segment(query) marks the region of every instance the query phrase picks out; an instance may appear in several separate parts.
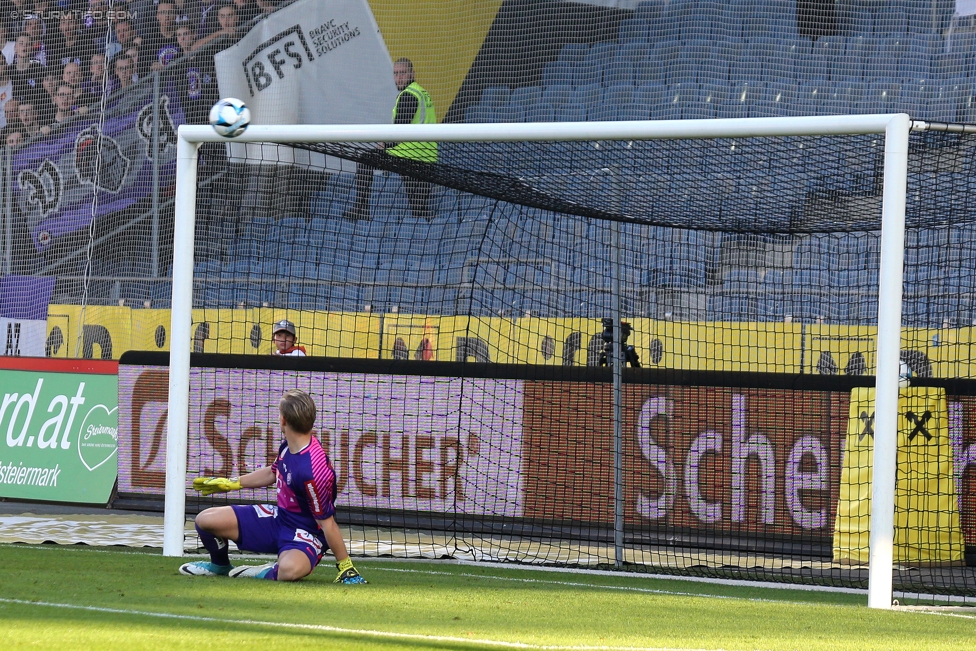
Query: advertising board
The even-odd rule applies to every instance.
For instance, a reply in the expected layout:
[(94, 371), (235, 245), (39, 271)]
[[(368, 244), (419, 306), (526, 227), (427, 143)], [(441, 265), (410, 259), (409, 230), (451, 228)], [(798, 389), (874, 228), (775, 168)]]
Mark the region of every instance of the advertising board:
[(116, 363), (85, 360), (62, 361), (43, 358), (3, 357), (0, 361), (0, 497), (32, 500), (103, 504), (108, 502), (116, 479), (117, 469), (118, 416)]
[[(191, 372), (190, 429), (188, 475), (241, 475), (271, 462), (281, 441), (276, 402), (283, 391), (294, 386), (311, 392), (319, 407), (317, 433), (333, 459), (339, 478), (339, 506), (371, 509), (526, 518), (530, 522), (581, 523), (609, 529), (614, 517), (612, 386), (602, 382), (541, 379), (467, 378), (419, 374), (437, 363), (371, 361), (410, 368), (409, 374), (194, 367)], [(848, 391), (665, 385), (625, 383), (623, 417), (623, 486), (625, 527), (635, 532), (679, 531), (689, 534), (818, 542), (828, 546), (835, 526), (850, 400)], [(165, 478), (166, 367), (120, 365), (120, 491), (162, 495)], [(971, 426), (976, 400), (949, 399), (949, 427), (962, 529), (970, 545), (976, 538), (973, 495), (976, 488), (976, 433)], [(242, 499), (273, 500), (271, 492), (243, 491)]]

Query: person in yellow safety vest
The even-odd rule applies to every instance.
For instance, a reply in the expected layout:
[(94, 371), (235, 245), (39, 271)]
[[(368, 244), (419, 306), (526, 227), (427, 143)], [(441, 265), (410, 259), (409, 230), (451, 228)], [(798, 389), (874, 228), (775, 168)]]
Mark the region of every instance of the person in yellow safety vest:
[[(435, 108), (429, 93), (417, 83), (412, 62), (406, 58), (400, 58), (394, 63), (393, 70), (395, 83), (399, 92), (392, 114), (394, 124), (436, 124)], [(348, 219), (370, 219), (370, 201), (374, 170), (369, 164), (361, 162), (357, 166), (354, 184), (356, 191), (356, 199), (353, 206), (342, 215)], [(437, 162), (437, 142), (404, 142), (400, 143), (383, 143), (378, 146), (386, 151), (377, 154), (401, 157), (429, 163)], [(413, 215), (419, 218), (433, 219), (433, 214), (430, 208), (431, 183), (416, 178), (403, 177), (403, 183)], [(375, 154), (367, 154), (366, 158), (373, 158)]]

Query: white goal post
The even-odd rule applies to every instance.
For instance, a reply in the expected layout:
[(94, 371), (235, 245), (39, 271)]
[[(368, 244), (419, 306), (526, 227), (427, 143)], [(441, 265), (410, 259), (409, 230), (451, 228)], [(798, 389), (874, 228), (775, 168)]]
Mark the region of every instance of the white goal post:
[[(877, 355), (875, 436), (870, 534), (868, 606), (875, 608), (891, 608), (894, 524), (894, 499), (896, 462), (906, 198), (909, 136), (911, 129), (926, 129), (925, 123), (913, 123), (907, 114), (657, 121), (559, 123), (407, 125), (321, 125), (253, 126), (232, 141), (237, 143), (396, 142), (414, 141), (473, 142), (688, 139), (885, 134)], [(171, 344), (170, 353), (163, 555), (182, 556), (184, 549), (185, 506), (191, 338), (191, 322), (198, 150), (202, 142), (231, 142), (217, 134), (210, 126), (180, 126), (178, 131), (174, 239)]]

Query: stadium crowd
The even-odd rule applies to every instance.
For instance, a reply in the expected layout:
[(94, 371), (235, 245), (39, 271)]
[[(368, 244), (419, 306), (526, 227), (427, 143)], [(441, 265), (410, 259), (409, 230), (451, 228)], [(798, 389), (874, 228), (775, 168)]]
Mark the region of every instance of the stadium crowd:
[[(0, 137), (0, 141), (11, 147), (55, 132), (73, 117), (105, 108), (140, 79), (223, 38), (231, 42), (242, 33), (241, 26), (277, 8), (278, 0), (137, 0), (125, 1), (87, 0), (0, 0)], [(183, 95), (190, 108), (188, 117), (195, 121), (202, 115), (194, 105), (207, 100), (203, 84), (215, 84), (212, 57), (201, 57), (201, 61), (185, 73)]]

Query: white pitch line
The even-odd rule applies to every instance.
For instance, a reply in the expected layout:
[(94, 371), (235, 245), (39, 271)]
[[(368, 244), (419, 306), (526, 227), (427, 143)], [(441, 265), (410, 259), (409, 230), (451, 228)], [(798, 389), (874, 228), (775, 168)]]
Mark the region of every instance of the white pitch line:
[[(661, 574), (642, 572), (625, 573), (620, 571), (598, 570), (586, 568), (559, 567), (532, 564), (528, 566), (517, 566), (541, 572), (563, 573), (601, 576), (637, 578), (651, 580), (680, 581), (728, 586), (769, 589), (822, 592), (831, 592), (862, 595), (866, 596), (868, 592), (866, 589), (766, 581), (718, 578), (714, 577), (688, 576), (673, 574)], [(498, 562), (494, 563), (479, 561), (468, 561), (460, 560), (457, 564), (479, 567), (487, 567), (498, 566)]]
[[(369, 572), (382, 571), (454, 576), (526, 583), (535, 583), (562, 586), (603, 589), (675, 596), (697, 597), (711, 599), (738, 600), (752, 602), (797, 605), (816, 605), (843, 608), (862, 608), (855, 604), (833, 604), (781, 599), (775, 599), (677, 591), (635, 587), (560, 581), (462, 573), (444, 572), (370, 566)], [(903, 610), (899, 612), (909, 612), (976, 619), (976, 615), (940, 612), (933, 610), (919, 610), (911, 611)], [(600, 575), (624, 578), (620, 574), (605, 572)], [(768, 587), (764, 585), (748, 587)]]
[(518, 649), (530, 649), (542, 651), (556, 651), (560, 650), (573, 651), (726, 651), (722, 649), (711, 649), (672, 647), (646, 647), (595, 645), (546, 645), (479, 638), (416, 634), (366, 629), (355, 629), (321, 625), (242, 619), (224, 619), (211, 617), (175, 614), (50, 602), (32, 601), (0, 597), (0, 603), (54, 608), (104, 613), (212, 623), (269, 627), (366, 636), (384, 638), (456, 643)]
[(845, 604), (814, 604), (806, 602), (758, 598), (739, 597), (731, 595), (721, 595), (702, 593), (674, 591), (628, 586), (621, 586), (523, 578), (448, 572), (415, 570), (414, 569), (377, 567), (370, 567), (369, 572), (382, 571), (463, 577), (527, 583), (534, 583), (560, 586), (602, 589), (674, 596), (698, 597), (713, 599), (736, 600), (765, 603), (805, 605), (830, 605), (844, 607), (851, 607)]
[(974, 620), (976, 620), (976, 614), (972, 615), (953, 612), (941, 612), (937, 610), (932, 610), (918, 609), (920, 610), (901, 611), (919, 615), (932, 615), (944, 617), (950, 617)]

